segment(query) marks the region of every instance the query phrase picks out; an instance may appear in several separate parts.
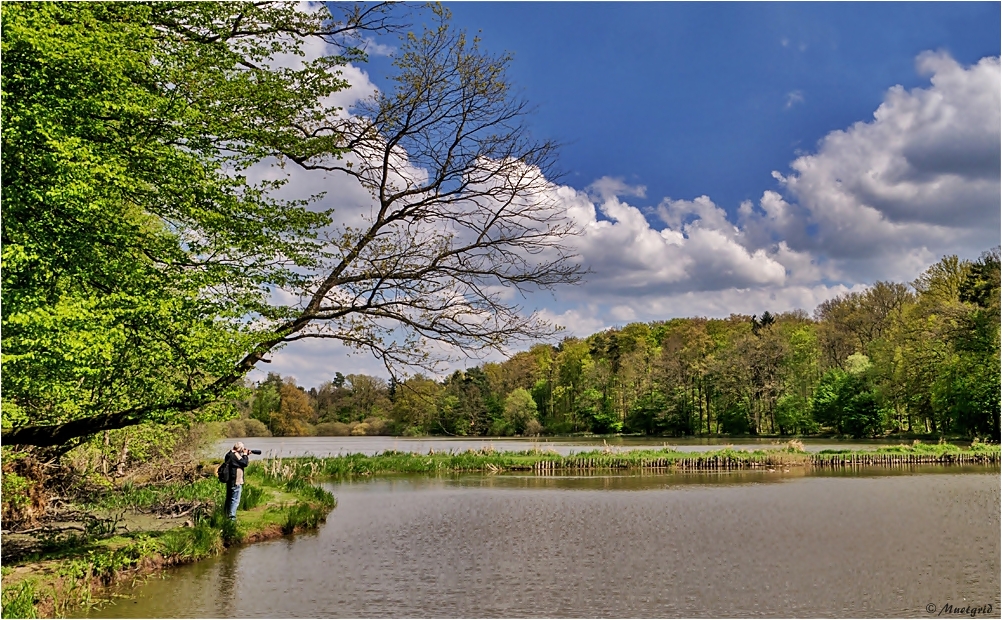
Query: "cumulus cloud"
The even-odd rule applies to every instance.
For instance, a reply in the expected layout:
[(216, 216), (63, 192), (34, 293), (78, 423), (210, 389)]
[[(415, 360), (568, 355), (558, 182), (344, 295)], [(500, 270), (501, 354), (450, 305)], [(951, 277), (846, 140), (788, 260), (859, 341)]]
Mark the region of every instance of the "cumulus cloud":
[(792, 247), (816, 252), (845, 263), (846, 277), (898, 277), (943, 254), (998, 244), (1000, 220), (1000, 59), (988, 57), (966, 68), (944, 53), (924, 53), (916, 59), (919, 72), (930, 75), (931, 87), (906, 90), (898, 85), (890, 89), (870, 122), (858, 122), (848, 129), (832, 132), (820, 141), (817, 152), (794, 160), (789, 175), (773, 174), (802, 211), (788, 218), (801, 218), (817, 232), (789, 239)]
[(787, 277), (787, 268), (775, 259), (779, 245), (771, 249), (745, 247), (743, 232), (728, 220), (727, 213), (704, 195), (691, 201), (664, 199), (655, 211), (664, 227), (655, 228), (641, 210), (623, 201), (613, 192), (603, 192), (605, 197), (596, 204), (587, 194), (564, 187), (557, 191), (567, 215), (581, 228), (581, 235), (574, 241), (584, 265), (591, 270), (589, 284), (584, 287), (591, 295), (597, 290), (609, 295), (644, 296), (686, 291), (783, 284)]
[[(584, 266), (591, 272), (583, 285), (556, 291), (556, 296), (534, 295), (523, 305), (541, 309), (541, 316), (567, 328), (566, 334), (584, 336), (613, 325), (681, 316), (719, 316), (810, 309), (835, 295), (860, 289), (878, 279), (909, 280), (946, 252), (972, 256), (1000, 241), (1000, 59), (988, 57), (967, 68), (943, 53), (925, 53), (917, 59), (917, 69), (930, 77), (929, 86), (911, 89), (892, 87), (871, 119), (825, 135), (813, 152), (796, 158), (788, 174), (774, 173), (778, 187), (764, 191), (758, 201), (745, 201), (730, 212), (705, 195), (689, 199), (665, 198), (653, 208), (630, 204), (646, 197), (646, 187), (611, 177), (600, 178), (582, 190), (552, 184), (549, 197), (582, 231), (573, 242)], [(309, 345), (306, 358), (317, 359), (323, 345), (296, 344), (278, 355), (271, 369), (287, 368), (302, 375), (311, 364), (294, 361), (293, 351)], [(337, 189), (332, 199), (363, 205), (366, 197), (346, 181), (330, 179), (328, 189)], [(353, 77), (365, 84), (368, 78), (362, 74)]]
[(616, 197), (637, 197), (642, 198), (646, 197), (646, 186), (640, 185), (632, 186), (628, 184), (621, 178), (605, 176), (600, 178), (592, 183), (586, 188), (586, 192), (590, 195), (600, 200), (605, 200)]

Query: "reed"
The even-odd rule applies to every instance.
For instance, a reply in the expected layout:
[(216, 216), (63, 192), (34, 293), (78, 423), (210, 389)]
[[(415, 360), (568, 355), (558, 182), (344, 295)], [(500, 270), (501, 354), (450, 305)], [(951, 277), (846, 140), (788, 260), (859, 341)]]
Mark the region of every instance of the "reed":
[(306, 530), (315, 529), (326, 517), (327, 511), (324, 509), (305, 502), (299, 502), (286, 511), (286, 519), (282, 526), (282, 532), (285, 534), (291, 534), (298, 530)]
[(266, 494), (263, 488), (246, 483), (242, 487), (240, 502), (238, 506), (238, 510), (246, 511), (257, 507), (260, 503), (266, 499)]
[(669, 447), (661, 450), (634, 450), (618, 452), (603, 449), (564, 456), (532, 450), (521, 452), (497, 452), (491, 449), (421, 454), (388, 451), (372, 456), (354, 454), (331, 457), (307, 457), (265, 460), (260, 466), (268, 475), (289, 481), (298, 480), (305, 484), (316, 479), (396, 473), (424, 473), (530, 471), (538, 473), (573, 470), (622, 469), (641, 469), (687, 471), (702, 471), (757, 468), (888, 466), (924, 464), (999, 464), (1000, 451), (997, 445), (975, 444), (968, 449), (949, 444), (920, 444), (882, 447), (865, 451), (829, 450), (809, 454), (797, 440), (782, 446), (764, 450), (744, 451), (730, 447), (701, 453), (679, 452)]
[(0, 614), (4, 618), (37, 618), (35, 584), (34, 580), (25, 580), (3, 590), (0, 602)]

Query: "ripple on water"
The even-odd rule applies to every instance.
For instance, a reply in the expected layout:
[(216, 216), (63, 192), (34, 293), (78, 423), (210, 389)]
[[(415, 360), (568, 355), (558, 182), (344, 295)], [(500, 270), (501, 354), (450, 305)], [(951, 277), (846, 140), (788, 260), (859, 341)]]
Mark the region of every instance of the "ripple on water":
[(213, 560), (173, 571), (168, 579), (155, 579), (135, 592), (137, 603), (126, 600), (93, 613), (97, 616), (297, 617), (362, 616), (448, 617), (745, 616), (923, 616), (927, 604), (990, 604), (1000, 609), (1000, 494), (998, 468), (909, 475), (817, 475), (747, 472), (734, 476), (516, 476), (388, 477), (332, 486), (340, 505), (319, 533), (245, 547)]

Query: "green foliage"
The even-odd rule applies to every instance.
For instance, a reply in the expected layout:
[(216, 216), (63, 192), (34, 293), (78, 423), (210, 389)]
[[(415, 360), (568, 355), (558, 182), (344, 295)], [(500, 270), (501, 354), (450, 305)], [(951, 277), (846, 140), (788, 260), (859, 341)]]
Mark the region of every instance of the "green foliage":
[(282, 532), (285, 534), (291, 534), (298, 529), (315, 529), (326, 517), (326, 511), (304, 502), (299, 502), (287, 510), (285, 521), (282, 525)]
[(34, 580), (26, 579), (2, 589), (2, 618), (37, 618), (38, 614), (35, 605), (36, 594)]
[(188, 410), (206, 419), (228, 415), (224, 410), (200, 408), (233, 382), (213, 383), (233, 372), (237, 359), (272, 332), (247, 320), (256, 317), (273, 320), (288, 311), (268, 304), (268, 286), (286, 286), (302, 279), (297, 270), (320, 259), (315, 232), (330, 221), (329, 214), (308, 209), (306, 201), (280, 201), (270, 196), (283, 180), (251, 184), (241, 171), (277, 152), (341, 153), (335, 135), (304, 136), (300, 128), (332, 115), (322, 99), (347, 86), (337, 70), (349, 58), (336, 55), (302, 61), (302, 68), (267, 69), (278, 54), (299, 55), (313, 33), (330, 32), (328, 12), (301, 13), (293, 4), (137, 3), (50, 2), (3, 5), (2, 14), (4, 71), (2, 77), (3, 221), (3, 429), (122, 414), (130, 421), (189, 422)]
[(238, 510), (249, 510), (254, 508), (260, 504), (266, 497), (265, 491), (262, 488), (246, 483), (242, 487), (241, 496)]
[(507, 395), (504, 402), (504, 419), (514, 430), (515, 434), (524, 434), (526, 427), (530, 421), (536, 419), (537, 413), (537, 408), (536, 404), (528, 390), (521, 388), (516, 388)]
[(781, 434), (795, 434), (799, 435), (816, 433), (820, 427), (811, 414), (810, 403), (798, 395), (787, 393), (777, 399), (775, 407), (775, 415), (776, 423)]
[(869, 363), (864, 356), (860, 356), (849, 365), (856, 372), (847, 372), (836, 368), (828, 371), (822, 378), (816, 390), (812, 405), (815, 420), (819, 423), (833, 428), (836, 432), (854, 437), (866, 437), (878, 434), (883, 430), (884, 414), (866, 372), (869, 367)]

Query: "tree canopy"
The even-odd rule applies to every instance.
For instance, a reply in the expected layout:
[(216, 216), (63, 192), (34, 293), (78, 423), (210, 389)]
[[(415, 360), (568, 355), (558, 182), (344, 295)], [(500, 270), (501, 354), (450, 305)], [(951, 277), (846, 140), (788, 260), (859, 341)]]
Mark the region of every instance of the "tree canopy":
[[(716, 434), (833, 435), (876, 438), (890, 434), (955, 435), (998, 440), (1000, 427), (999, 256), (997, 248), (970, 262), (949, 255), (920, 275), (912, 285), (885, 282), (823, 302), (812, 317), (803, 311), (731, 316), (725, 319), (685, 318), (625, 325), (580, 338), (568, 338), (556, 346), (540, 344), (500, 362), (457, 371), (437, 382), (421, 376), (390, 386), (380, 379), (358, 377), (305, 390), (314, 408), (307, 434), (347, 434), (367, 419), (367, 428), (404, 434), (497, 435), (582, 432), (625, 432), (675, 436)], [(253, 391), (250, 402), (269, 398), (267, 381)]]
[[(310, 9), (299, 3), (56, 3), (13, 3), (2, 7), (3, 249), (3, 436), (5, 443), (64, 446), (95, 432), (150, 421), (175, 421), (216, 415), (212, 406), (275, 348), (302, 338), (329, 338), (379, 354), (387, 364), (429, 363), (428, 341), (468, 347), (495, 347), (520, 337), (541, 335), (549, 326), (503, 302), (493, 286), (551, 286), (578, 277), (560, 238), (572, 232), (545, 200), (544, 174), (553, 145), (533, 141), (521, 121), (526, 105), (512, 96), (504, 73), (508, 58), (490, 56), (448, 26), (448, 14), (435, 8), (436, 26), (404, 38), (395, 88), (348, 112), (328, 104), (329, 96), (349, 86), (339, 71), (346, 63), (365, 60), (357, 45), (367, 32), (400, 29), (386, 4)], [(307, 168), (325, 167), (357, 178), (376, 198), (363, 225), (312, 205), (319, 196), (274, 197), (285, 181), (253, 181), (255, 167), (290, 163)], [(320, 41), (326, 53), (308, 58), (307, 47)], [(279, 290), (302, 304), (277, 304)]]

